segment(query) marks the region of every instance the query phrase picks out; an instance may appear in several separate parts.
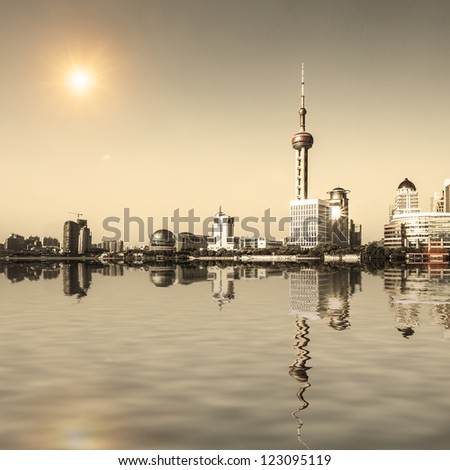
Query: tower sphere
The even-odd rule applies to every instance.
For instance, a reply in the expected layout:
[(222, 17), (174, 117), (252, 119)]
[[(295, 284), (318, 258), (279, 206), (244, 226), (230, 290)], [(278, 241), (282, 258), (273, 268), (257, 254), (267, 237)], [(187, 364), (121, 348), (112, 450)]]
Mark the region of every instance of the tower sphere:
[(294, 134), (294, 135), (292, 139), (292, 145), (294, 149), (299, 150), (302, 148), (310, 149), (313, 145), (314, 141), (313, 137), (310, 133), (306, 132), (301, 132)]

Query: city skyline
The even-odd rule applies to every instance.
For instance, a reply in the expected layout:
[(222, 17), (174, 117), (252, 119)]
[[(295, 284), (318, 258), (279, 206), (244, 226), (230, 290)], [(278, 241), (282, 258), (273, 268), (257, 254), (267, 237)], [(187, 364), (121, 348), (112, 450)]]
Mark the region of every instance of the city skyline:
[[(127, 206), (135, 217), (162, 219), (178, 207), (183, 215), (193, 207), (202, 219), (214, 214), (221, 203), (229, 215), (262, 217), (267, 207), (278, 220), (289, 215), (289, 201), (295, 197), (294, 158), (290, 139), (298, 127), (301, 62), (305, 62), (308, 127), (315, 140), (310, 159), (309, 195), (323, 195), (338, 185), (351, 190), (351, 217), (363, 225), (364, 242), (381, 239), (398, 183), (407, 177), (416, 183), (422, 210), (428, 209), (428, 200), (448, 176), (446, 128), (450, 98), (446, 83), (450, 68), (446, 53), (450, 7), (445, 1), (417, 2), (322, 1), (319, 5), (303, 1), (226, 3), (202, 1), (138, 2), (104, 1), (71, 3), (42, 1), (6, 4), (0, 22), (4, 40), (0, 46), (4, 59), (1, 136), (3, 155), (2, 205), (0, 239), (4, 240), (11, 232), (62, 238), (62, 224), (73, 210), (84, 213), (98, 242), (105, 233), (101, 225), (106, 216), (121, 216)], [(74, 96), (60, 84), (60, 75), (72, 61), (91, 66), (97, 76), (96, 85), (87, 96)], [(279, 239), (289, 233), (273, 233)]]

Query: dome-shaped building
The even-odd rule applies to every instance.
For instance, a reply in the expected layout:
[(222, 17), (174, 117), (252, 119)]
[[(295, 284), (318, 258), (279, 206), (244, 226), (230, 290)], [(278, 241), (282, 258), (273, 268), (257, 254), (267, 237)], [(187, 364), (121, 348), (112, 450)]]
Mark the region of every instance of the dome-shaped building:
[(397, 191), (395, 202), (394, 215), (418, 212), (420, 211), (419, 204), (419, 198), (417, 190), (415, 184), (406, 178), (399, 184)]
[(176, 240), (174, 234), (170, 230), (166, 229), (162, 229), (155, 231), (152, 235), (150, 242), (150, 251), (156, 251), (171, 252), (175, 250)]
[(398, 189), (399, 190), (416, 191), (416, 187), (413, 182), (412, 182), (406, 178), (399, 184)]

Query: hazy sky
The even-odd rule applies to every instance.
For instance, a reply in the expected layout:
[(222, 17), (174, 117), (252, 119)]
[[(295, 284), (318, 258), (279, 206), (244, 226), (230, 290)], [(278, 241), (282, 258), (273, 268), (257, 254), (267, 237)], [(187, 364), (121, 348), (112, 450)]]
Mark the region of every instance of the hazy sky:
[[(108, 216), (122, 217), (126, 206), (134, 216), (155, 218), (155, 228), (178, 207), (183, 215), (191, 208), (202, 218), (215, 213), (220, 203), (228, 215), (261, 217), (268, 207), (277, 218), (289, 216), (289, 201), (295, 197), (295, 161), (290, 138), (297, 132), (301, 61), (305, 62), (307, 127), (316, 141), (310, 152), (310, 197), (326, 197), (326, 192), (338, 185), (350, 189), (350, 216), (364, 225), (364, 241), (379, 239), (398, 185), (406, 176), (418, 186), (421, 208), (427, 211), (431, 194), (441, 188), (445, 178), (450, 177), (448, 150), (450, 142), (450, 5), (449, 1), (359, 0), (0, 0), (0, 60), (0, 115), (1, 180), (0, 241), (12, 232), (62, 238), (62, 226), (71, 211), (83, 213), (92, 229), (94, 243), (106, 234), (101, 223)], [(74, 96), (62, 82), (69, 67), (76, 62), (92, 69), (98, 85), (83, 97)]]

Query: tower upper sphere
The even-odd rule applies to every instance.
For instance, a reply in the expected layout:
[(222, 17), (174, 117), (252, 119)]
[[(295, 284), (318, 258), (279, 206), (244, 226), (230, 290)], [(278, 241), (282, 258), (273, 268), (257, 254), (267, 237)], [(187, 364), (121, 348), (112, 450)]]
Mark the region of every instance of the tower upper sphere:
[(299, 150), (302, 148), (304, 148), (308, 149), (312, 147), (314, 142), (313, 136), (310, 133), (306, 132), (297, 132), (292, 138), (292, 145), (294, 149)]
[(300, 123), (300, 132), (293, 135), (292, 141), (292, 145), (294, 149), (299, 150), (303, 148), (308, 149), (312, 147), (314, 142), (312, 135), (305, 130), (306, 126), (306, 117), (307, 111), (305, 107), (304, 78), (304, 65), (302, 62), (301, 92), (301, 102), (299, 111)]

